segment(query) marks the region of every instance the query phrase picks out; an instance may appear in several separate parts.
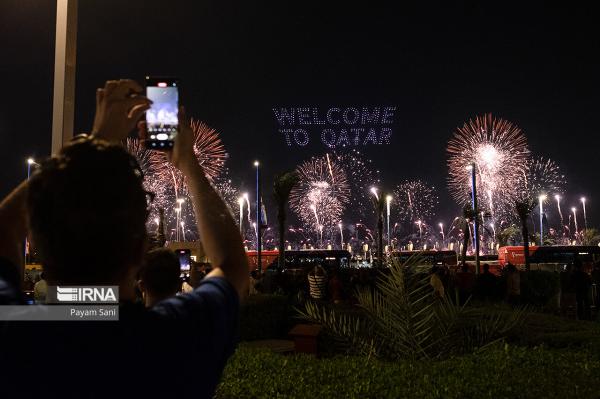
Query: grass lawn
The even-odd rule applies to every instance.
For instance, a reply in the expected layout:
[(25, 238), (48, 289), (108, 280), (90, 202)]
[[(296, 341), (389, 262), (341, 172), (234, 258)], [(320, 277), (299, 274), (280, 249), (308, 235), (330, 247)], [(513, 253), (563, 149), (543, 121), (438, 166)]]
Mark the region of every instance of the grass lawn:
[[(508, 344), (500, 343), (482, 352), (441, 360), (406, 360), (394, 363), (361, 357), (336, 354), (330, 349), (322, 359), (304, 355), (283, 356), (264, 350), (247, 348), (243, 343), (227, 365), (216, 398), (441, 398), (600, 398), (600, 323), (575, 321), (543, 313), (530, 313), (522, 327), (507, 337)], [(251, 306), (247, 309), (245, 335), (251, 339), (280, 338), (294, 321), (288, 318), (294, 312), (277, 298), (273, 297), (259, 307)], [(484, 307), (486, 312), (507, 312), (509, 308), (500, 306)]]

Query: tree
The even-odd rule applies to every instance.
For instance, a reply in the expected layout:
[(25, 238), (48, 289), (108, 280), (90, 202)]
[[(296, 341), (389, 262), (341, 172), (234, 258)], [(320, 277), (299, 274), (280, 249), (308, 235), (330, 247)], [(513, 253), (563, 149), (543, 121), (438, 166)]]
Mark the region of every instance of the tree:
[(510, 225), (499, 232), (496, 236), (498, 243), (500, 247), (506, 246), (509, 244), (510, 240), (518, 234), (519, 234), (519, 230), (516, 226), (512, 225)]
[(379, 196), (376, 195), (372, 197), (374, 209), (377, 216), (377, 226), (378, 238), (377, 251), (378, 265), (382, 268), (384, 264), (383, 257), (383, 229), (384, 221), (383, 223), (384, 205), (386, 196), (384, 195)]
[(294, 186), (298, 183), (299, 177), (295, 171), (289, 171), (284, 173), (277, 175), (274, 182), (273, 189), (274, 198), (277, 205), (277, 217), (279, 229), (279, 255), (278, 266), (281, 271), (285, 266), (285, 240), (286, 206), (288, 203), (290, 194)]
[(582, 243), (583, 245), (587, 245), (594, 246), (599, 244), (600, 240), (600, 234), (597, 229), (593, 228), (588, 228), (590, 229), (585, 229), (582, 236)]
[(529, 233), (527, 223), (529, 217), (533, 210), (536, 206), (536, 201), (531, 199), (524, 199), (522, 200), (516, 201), (515, 205), (517, 214), (521, 222), (521, 230), (523, 241), (525, 264), (526, 271), (529, 272), (530, 268), (529, 249)]

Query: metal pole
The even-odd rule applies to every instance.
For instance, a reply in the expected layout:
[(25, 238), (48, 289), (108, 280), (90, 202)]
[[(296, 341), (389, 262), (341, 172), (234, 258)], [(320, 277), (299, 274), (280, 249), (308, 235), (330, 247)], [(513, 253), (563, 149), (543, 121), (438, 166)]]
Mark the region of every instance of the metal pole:
[(77, 10), (78, 0), (57, 0), (54, 80), (53, 110), (52, 133), (52, 154), (56, 154), (73, 135), (74, 123), (75, 81), (77, 28)]
[(475, 272), (478, 276), (480, 267), (479, 252), (480, 243), (479, 242), (479, 226), (477, 210), (478, 209), (477, 200), (476, 177), (476, 167), (474, 162), (471, 165), (472, 191), (472, 202), (474, 218), (474, 232), (475, 254), (475, 261), (476, 263), (475, 268)]
[(540, 196), (539, 200), (540, 216), (539, 214), (540, 220), (540, 241), (539, 245), (541, 246), (545, 245), (543, 243), (543, 200), (541, 196)]
[(261, 233), (262, 229), (261, 200), (260, 172), (260, 166), (258, 160), (254, 164), (256, 168), (256, 220), (257, 228), (256, 226), (257, 240), (257, 254), (258, 270), (259, 276), (262, 272), (262, 240)]

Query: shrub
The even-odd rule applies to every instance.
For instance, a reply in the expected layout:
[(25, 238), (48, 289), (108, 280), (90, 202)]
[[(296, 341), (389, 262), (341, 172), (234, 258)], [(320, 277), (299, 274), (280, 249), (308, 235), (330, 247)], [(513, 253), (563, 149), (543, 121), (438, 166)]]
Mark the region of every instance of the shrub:
[(390, 360), (410, 358), (438, 358), (460, 353), (467, 353), (503, 338), (514, 328), (520, 325), (524, 312), (520, 310), (489, 315), (467, 307), (457, 305), (447, 298), (435, 299), (427, 276), (412, 273), (410, 268), (405, 272), (406, 266), (395, 263), (388, 268), (388, 273), (380, 275), (374, 290), (368, 289), (359, 290), (357, 297), (362, 314), (350, 314), (333, 307), (308, 301), (300, 311), (300, 315), (309, 321), (321, 324), (328, 332), (343, 342), (356, 354), (371, 355)]
[(240, 348), (228, 363), (216, 394), (216, 399), (249, 398), (410, 398), (418, 399), (449, 398), (596, 398), (600, 389), (600, 361), (583, 352), (561, 351), (539, 348), (529, 349), (505, 345), (495, 347), (485, 352), (439, 361), (404, 361), (389, 363), (363, 357), (341, 357), (319, 360), (306, 355), (282, 356), (265, 351)]
[(545, 308), (557, 308), (558, 304), (557, 300), (560, 289), (560, 281), (558, 273), (547, 271), (533, 270), (528, 273), (522, 273), (521, 292), (522, 302), (538, 307)]
[(275, 295), (266, 295), (260, 294), (248, 297), (242, 304), (240, 312), (240, 338), (242, 341), (266, 339), (281, 338), (287, 337), (287, 334), (294, 324), (294, 312), (291, 301), (287, 296)]

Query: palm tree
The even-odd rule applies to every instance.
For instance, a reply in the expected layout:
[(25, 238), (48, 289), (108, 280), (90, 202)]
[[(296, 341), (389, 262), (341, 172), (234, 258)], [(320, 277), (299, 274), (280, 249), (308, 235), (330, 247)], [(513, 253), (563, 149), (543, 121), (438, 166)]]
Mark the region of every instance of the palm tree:
[(286, 205), (288, 204), (291, 191), (298, 181), (300, 176), (294, 171), (288, 171), (276, 176), (273, 187), (273, 192), (277, 207), (277, 215), (279, 230), (279, 254), (278, 265), (281, 271), (285, 265), (285, 233), (286, 211)]
[(377, 251), (378, 265), (382, 268), (384, 264), (383, 255), (383, 229), (384, 221), (383, 223), (384, 204), (386, 196), (381, 194), (381, 197), (377, 196), (372, 197), (373, 204), (377, 217), (377, 226), (378, 238)]
[(527, 223), (528, 218), (532, 212), (536, 205), (535, 201), (531, 199), (524, 199), (516, 202), (516, 211), (521, 221), (521, 229), (523, 240), (524, 253), (525, 263), (525, 267), (527, 273), (530, 269), (529, 248), (529, 233)]

